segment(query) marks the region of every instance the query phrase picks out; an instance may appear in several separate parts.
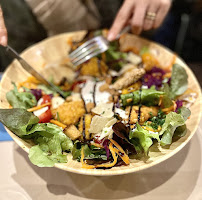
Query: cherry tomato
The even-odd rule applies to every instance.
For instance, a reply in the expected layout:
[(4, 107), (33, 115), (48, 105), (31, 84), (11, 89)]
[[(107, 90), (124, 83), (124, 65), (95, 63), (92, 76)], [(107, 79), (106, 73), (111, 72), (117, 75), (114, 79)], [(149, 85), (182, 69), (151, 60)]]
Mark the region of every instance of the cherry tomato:
[(41, 104), (45, 104), (46, 103), (51, 102), (51, 97), (48, 95), (43, 95), (42, 98), (43, 100)]
[(47, 111), (43, 113), (39, 116), (38, 115), (39, 121), (39, 123), (46, 123), (50, 122), (51, 118), (52, 118), (52, 114), (50, 109), (47, 110)]
[(105, 139), (106, 138), (104, 138), (100, 140), (99, 141), (99, 137), (95, 137), (97, 138), (94, 138), (94, 142), (100, 144), (102, 144)]

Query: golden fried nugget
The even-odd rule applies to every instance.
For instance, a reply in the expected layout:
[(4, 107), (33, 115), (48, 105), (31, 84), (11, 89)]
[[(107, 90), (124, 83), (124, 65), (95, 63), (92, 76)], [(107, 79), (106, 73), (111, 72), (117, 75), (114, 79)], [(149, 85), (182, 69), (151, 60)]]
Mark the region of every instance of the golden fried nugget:
[(83, 116), (85, 112), (85, 109), (82, 101), (74, 101), (70, 102), (65, 102), (57, 108), (53, 110), (52, 111), (53, 116), (56, 117), (56, 113), (58, 113), (59, 117), (61, 122), (67, 125), (69, 125), (77, 123), (79, 120), (79, 118)]

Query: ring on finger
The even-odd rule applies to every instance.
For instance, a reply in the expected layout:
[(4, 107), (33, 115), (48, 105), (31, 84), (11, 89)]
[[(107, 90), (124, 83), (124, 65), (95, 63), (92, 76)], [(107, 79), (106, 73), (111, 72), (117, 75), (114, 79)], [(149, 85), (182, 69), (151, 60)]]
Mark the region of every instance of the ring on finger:
[(145, 18), (146, 19), (154, 21), (156, 18), (156, 13), (152, 12), (147, 12)]

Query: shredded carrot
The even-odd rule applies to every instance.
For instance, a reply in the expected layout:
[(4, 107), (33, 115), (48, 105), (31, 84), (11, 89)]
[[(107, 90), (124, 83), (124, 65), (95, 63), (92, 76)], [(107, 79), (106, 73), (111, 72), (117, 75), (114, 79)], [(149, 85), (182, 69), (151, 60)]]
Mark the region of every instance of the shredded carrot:
[(41, 83), (41, 82), (33, 76), (31, 76), (27, 78), (28, 79), (22, 82), (19, 82), (18, 85), (18, 90), (20, 87), (24, 87), (23, 86), (28, 88), (31, 89), (31, 88), (34, 89), (37, 87), (35, 86)]
[(166, 73), (164, 76), (163, 74), (163, 78), (170, 78), (171, 76), (171, 72)]
[(162, 104), (163, 96), (164, 95), (160, 95), (158, 107), (159, 106)]
[(173, 102), (173, 106), (172, 104), (170, 107), (162, 109), (163, 112), (168, 113), (172, 111), (175, 111), (176, 107), (176, 105), (175, 101), (171, 101)]
[(89, 165), (85, 163), (84, 162), (84, 156), (85, 158), (84, 151), (84, 146), (82, 146), (81, 151), (81, 160), (82, 168), (90, 169), (94, 169), (96, 167), (93, 165)]
[(159, 132), (161, 129), (161, 125), (160, 127), (159, 125), (157, 130), (155, 130), (151, 127), (143, 126), (141, 127), (144, 128), (146, 130), (154, 132)]
[(121, 158), (127, 165), (130, 164), (130, 161), (128, 156), (122, 148), (117, 142), (112, 139), (109, 140), (116, 146), (115, 150), (116, 154), (117, 152)]
[(91, 145), (95, 146), (99, 148), (105, 148), (103, 146), (97, 143), (92, 142)]
[(66, 125), (56, 120), (51, 119), (50, 122), (58, 126), (63, 128), (64, 130), (67, 126)]
[(51, 103), (49, 102), (38, 106), (33, 107), (29, 109), (27, 109), (27, 111), (32, 112), (40, 109), (47, 106), (51, 105)]
[(83, 148), (85, 147), (82, 147), (81, 154), (81, 158), (82, 168), (92, 169), (95, 168), (109, 168), (114, 166), (117, 162), (118, 155), (117, 157), (116, 152), (115, 147), (114, 149), (112, 143), (109, 144), (109, 149), (111, 152), (113, 159), (114, 159), (113, 162), (109, 163), (100, 164), (96, 165), (89, 165), (85, 163), (84, 162), (84, 150)]

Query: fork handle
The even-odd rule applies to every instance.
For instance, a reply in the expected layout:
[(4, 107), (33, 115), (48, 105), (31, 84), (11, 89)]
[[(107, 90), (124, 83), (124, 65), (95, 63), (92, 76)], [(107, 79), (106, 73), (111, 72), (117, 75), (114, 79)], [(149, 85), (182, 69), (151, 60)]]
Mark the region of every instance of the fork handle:
[(129, 25), (125, 27), (124, 27), (121, 32), (117, 35), (116, 39), (119, 39), (121, 35), (130, 31), (131, 30), (131, 26)]

